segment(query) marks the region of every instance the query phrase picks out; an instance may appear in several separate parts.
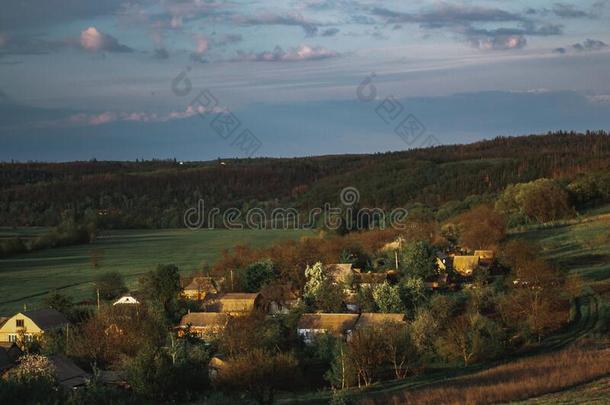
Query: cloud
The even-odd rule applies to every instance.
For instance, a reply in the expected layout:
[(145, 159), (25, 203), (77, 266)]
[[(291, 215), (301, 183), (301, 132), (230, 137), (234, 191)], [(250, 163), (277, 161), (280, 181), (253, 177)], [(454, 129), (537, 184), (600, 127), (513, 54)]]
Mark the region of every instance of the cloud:
[(191, 55), (191, 60), (202, 62), (206, 62), (203, 58), (207, 52), (210, 44), (208, 39), (202, 34), (198, 33), (193, 36), (195, 43), (195, 51)]
[(39, 122), (36, 127), (62, 127), (85, 126), (95, 126), (109, 124), (117, 122), (131, 122), (156, 123), (189, 118), (198, 114), (211, 113), (221, 113), (226, 111), (219, 107), (209, 110), (200, 105), (198, 106), (188, 106), (186, 110), (166, 113), (130, 112), (124, 112), (108, 111), (97, 113), (80, 113), (71, 115), (66, 118), (60, 120)]
[(573, 44), (572, 47), (575, 50), (579, 52), (594, 51), (603, 50), (609, 47), (607, 44), (600, 40), (590, 39), (586, 39), (584, 42), (580, 43)]
[(552, 52), (562, 54), (568, 53), (567, 52), (566, 48), (562, 47), (559, 47), (552, 50), (554, 51)]
[(169, 57), (169, 53), (166, 48), (156, 48), (154, 51), (154, 57), (161, 60), (168, 59)]
[(340, 29), (333, 27), (334, 28), (329, 28), (322, 31), (321, 36), (323, 36), (327, 37), (334, 36), (341, 31), (340, 30)]
[(213, 39), (213, 44), (216, 46), (223, 46), (236, 43), (243, 41), (243, 36), (240, 34), (235, 34), (231, 33), (229, 34), (225, 34)]
[(248, 16), (240, 15), (234, 17), (235, 22), (245, 25), (274, 25), (297, 26), (301, 27), (307, 36), (315, 36), (319, 28), (317, 27), (323, 24), (305, 19), (301, 14), (296, 13), (280, 14), (267, 13), (254, 16)]
[(338, 56), (338, 53), (322, 47), (313, 47), (306, 45), (302, 45), (295, 48), (290, 48), (286, 51), (277, 45), (273, 51), (267, 51), (258, 53), (238, 51), (236, 61), (276, 62), (285, 61), (290, 62), (299, 61), (318, 60), (330, 58)]
[(459, 5), (454, 5), (446, 3), (439, 3), (430, 10), (417, 13), (405, 13), (391, 10), (386, 8), (376, 7), (371, 10), (373, 14), (384, 18), (387, 22), (394, 23), (418, 23), (424, 27), (433, 28), (461, 25), (466, 25), (476, 22), (494, 22), (523, 21), (525, 20), (521, 15), (512, 13), (499, 9), (479, 6)]
[(115, 38), (107, 34), (101, 32), (94, 27), (89, 27), (81, 32), (80, 39), (80, 44), (83, 49), (93, 52), (131, 52), (134, 50), (122, 44)]
[(566, 18), (590, 18), (595, 17), (591, 13), (578, 9), (572, 4), (557, 3), (553, 6), (552, 10), (555, 15), (559, 17)]
[(471, 45), (479, 49), (486, 50), (505, 50), (520, 49), (526, 46), (527, 42), (526, 38), (521, 35), (499, 35), (499, 36), (479, 38), (480, 39), (471, 39), (470, 41)]

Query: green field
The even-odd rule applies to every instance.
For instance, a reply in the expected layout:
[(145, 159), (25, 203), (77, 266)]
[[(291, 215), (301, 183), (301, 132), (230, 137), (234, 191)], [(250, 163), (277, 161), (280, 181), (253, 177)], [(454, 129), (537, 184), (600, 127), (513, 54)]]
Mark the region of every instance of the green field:
[[(183, 229), (171, 230), (128, 230), (103, 232), (93, 244), (58, 248), (45, 250), (0, 260), (0, 315), (10, 314), (26, 305), (30, 308), (35, 308), (49, 291), (58, 290), (77, 299), (93, 298), (92, 289), (92, 281), (98, 274), (108, 271), (118, 271), (124, 275), (128, 285), (135, 287), (138, 276), (154, 268), (159, 264), (173, 263), (180, 267), (182, 272), (188, 273), (201, 267), (204, 262), (212, 264), (222, 251), (237, 244), (248, 244), (256, 247), (270, 244), (275, 240), (300, 237), (311, 233), (307, 231), (289, 230), (208, 230), (192, 231)], [(91, 263), (91, 253), (94, 249), (102, 252), (102, 258), (98, 269), (94, 269)], [(16, 233), (3, 230), (4, 235)]]

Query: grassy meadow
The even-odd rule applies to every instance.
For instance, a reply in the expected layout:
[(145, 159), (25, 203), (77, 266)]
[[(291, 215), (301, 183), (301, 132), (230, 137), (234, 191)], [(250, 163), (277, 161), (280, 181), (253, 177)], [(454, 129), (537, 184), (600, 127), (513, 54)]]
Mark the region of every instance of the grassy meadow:
[[(185, 229), (171, 229), (169, 230), (128, 230), (106, 231), (100, 234), (93, 244), (64, 247), (44, 250), (0, 260), (0, 315), (7, 315), (23, 308), (24, 303), (30, 308), (35, 308), (49, 291), (58, 290), (77, 299), (93, 298), (92, 289), (92, 281), (98, 274), (108, 271), (117, 271), (123, 274), (129, 286), (136, 286), (138, 276), (154, 268), (159, 264), (174, 263), (186, 274), (201, 267), (204, 262), (212, 264), (222, 251), (237, 244), (248, 244), (255, 247), (267, 245), (277, 240), (289, 238), (297, 238), (307, 235), (311, 231), (287, 230), (207, 230), (193, 231)], [(6, 230), (1, 229), (0, 236), (21, 235), (30, 235), (38, 233), (39, 229)], [(100, 252), (100, 261), (97, 269), (93, 267), (91, 257), (94, 250)]]

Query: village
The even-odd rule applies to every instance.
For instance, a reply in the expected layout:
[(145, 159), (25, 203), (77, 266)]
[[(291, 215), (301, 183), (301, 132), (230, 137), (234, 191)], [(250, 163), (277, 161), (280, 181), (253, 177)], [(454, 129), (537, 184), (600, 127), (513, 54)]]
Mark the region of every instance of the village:
[[(179, 299), (188, 301), (189, 309), (170, 330), (178, 338), (197, 338), (208, 348), (215, 348), (215, 342), (222, 338), (226, 328), (234, 320), (256, 315), (271, 318), (297, 313), (295, 333), (301, 344), (312, 346), (323, 336), (329, 336), (348, 343), (358, 331), (388, 327), (397, 330), (406, 328), (408, 320), (405, 311), (400, 312), (387, 308), (373, 312), (363, 307), (358, 297), (358, 292), (379, 290), (380, 286), (395, 286), (400, 280), (398, 252), (403, 241), (399, 238), (381, 249), (395, 256), (396, 268), (382, 272), (366, 272), (351, 263), (325, 264), (318, 263), (306, 269), (305, 274), (310, 284), (327, 282), (342, 298), (337, 307), (341, 311), (333, 312), (321, 311), (303, 312), (306, 291), (300, 291), (289, 284), (275, 284), (270, 288), (264, 285), (259, 292), (224, 292), (227, 285), (234, 281), (200, 274), (180, 278)], [(36, 345), (52, 334), (69, 341), (72, 326), (66, 315), (53, 308), (42, 308), (33, 310), (26, 310), (0, 319), (0, 375), (6, 376), (19, 364), (21, 356), (36, 352)], [(492, 250), (477, 250), (468, 255), (438, 252), (433, 256), (435, 272), (424, 280), (423, 287), (428, 293), (435, 291), (456, 291), (463, 288), (471, 288), (477, 272), (488, 274), (496, 256)], [(93, 376), (65, 355), (54, 355), (49, 358), (57, 382), (67, 391), (87, 386)], [(137, 317), (147, 298), (137, 292), (125, 294), (107, 304), (108, 310), (121, 309), (121, 316), (129, 324), (132, 316)], [(209, 377), (212, 381), (224, 369), (232, 367), (226, 352), (210, 352), (208, 368)], [(98, 376), (103, 383), (127, 389), (131, 386), (119, 370), (97, 370)], [(103, 331), (106, 336), (125, 336), (124, 325), (111, 322)], [(405, 364), (403, 369), (396, 369), (397, 375), (406, 375), (409, 367)]]

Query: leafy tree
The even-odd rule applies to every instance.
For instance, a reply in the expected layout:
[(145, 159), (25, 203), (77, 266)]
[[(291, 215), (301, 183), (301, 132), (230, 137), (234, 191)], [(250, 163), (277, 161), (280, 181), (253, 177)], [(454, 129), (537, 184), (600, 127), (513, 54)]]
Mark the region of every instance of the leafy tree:
[(252, 264), (247, 267), (242, 281), (244, 290), (247, 292), (256, 292), (260, 291), (262, 287), (271, 282), (277, 278), (277, 273), (271, 260), (263, 260)]
[(390, 285), (387, 281), (374, 287), (372, 293), (374, 301), (380, 312), (387, 313), (399, 313), (404, 311), (404, 307), (400, 296), (399, 287)]
[(278, 353), (271, 352), (260, 349), (254, 349), (230, 358), (225, 367), (221, 368), (215, 380), (215, 384), (221, 389), (230, 393), (245, 392), (259, 404), (270, 404), (274, 402), (275, 395), (278, 390), (291, 388), (295, 381), (295, 374), (297, 367), (297, 360), (292, 354)]
[(326, 312), (340, 312), (343, 306), (344, 297), (342, 288), (335, 285), (324, 270), (322, 263), (318, 262), (312, 266), (307, 266), (305, 273), (307, 280), (304, 290), (304, 299), (308, 304)]
[(456, 221), (459, 233), (459, 240), (462, 245), (472, 250), (479, 249), (491, 249), (496, 248), (499, 243), (505, 236), (506, 225), (504, 217), (496, 212), (490, 205), (480, 205), (458, 216)]
[(72, 298), (68, 296), (61, 294), (55, 291), (48, 294), (43, 301), (43, 306), (54, 309), (68, 316), (74, 305)]
[(463, 314), (451, 322), (444, 335), (438, 341), (439, 352), (452, 359), (461, 359), (466, 367), (476, 361), (492, 359), (502, 353), (504, 345), (504, 337), (501, 328), (493, 321), (478, 314)]
[(105, 300), (110, 300), (115, 299), (127, 291), (123, 276), (117, 272), (105, 272), (96, 277), (94, 282), (96, 291), (99, 291), (100, 297)]
[(426, 302), (428, 298), (423, 279), (415, 276), (410, 276), (403, 278), (398, 286), (398, 290), (400, 298), (404, 307), (412, 314), (424, 303)]
[(386, 359), (386, 355), (383, 346), (384, 337), (381, 331), (375, 328), (363, 328), (353, 332), (350, 339), (347, 344), (348, 354), (348, 358), (353, 362), (353, 366), (356, 371), (358, 386), (367, 386), (374, 382), (378, 376), (380, 370)]
[(21, 403), (27, 404), (60, 403), (61, 399), (61, 393), (57, 391), (56, 386), (55, 370), (52, 364), (47, 357), (41, 355), (31, 354), (26, 354), (21, 357), (18, 365), (12, 369), (5, 375), (4, 379), (0, 379), (0, 403), (6, 404)]
[(410, 335), (409, 329), (405, 326), (393, 322), (389, 322), (382, 325), (381, 329), (383, 338), (383, 346), (385, 350), (387, 358), (393, 369), (397, 379), (403, 379), (411, 369), (418, 361), (418, 353)]
[(437, 274), (438, 271), (434, 249), (431, 244), (425, 241), (415, 241), (407, 244), (402, 253), (402, 259), (400, 265), (403, 274), (407, 274), (419, 277), (423, 279)]
[(155, 271), (152, 271), (140, 279), (141, 290), (145, 293), (150, 301), (160, 303), (168, 315), (170, 314), (177, 299), (182, 289), (180, 282), (179, 270), (177, 266), (171, 264), (167, 265), (159, 265)]

